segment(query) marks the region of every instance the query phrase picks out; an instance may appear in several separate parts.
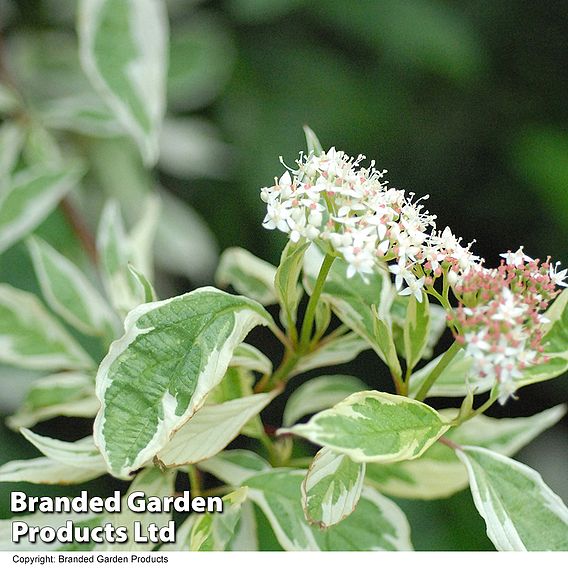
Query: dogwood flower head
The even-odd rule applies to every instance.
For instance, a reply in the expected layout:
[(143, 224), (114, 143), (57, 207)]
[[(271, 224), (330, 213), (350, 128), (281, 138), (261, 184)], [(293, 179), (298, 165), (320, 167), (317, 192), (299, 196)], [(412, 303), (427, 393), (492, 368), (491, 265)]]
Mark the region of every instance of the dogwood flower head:
[[(353, 159), (342, 152), (332, 148), (320, 155), (301, 155), (296, 164), (298, 169), (287, 171), (270, 187), (261, 188), (261, 198), (267, 205), (267, 213), (262, 225), (268, 229), (276, 229), (288, 234), (295, 243), (301, 238), (325, 243), (342, 256), (348, 264), (347, 276), (360, 275), (364, 278), (375, 270), (380, 262), (396, 259), (404, 266), (413, 266), (424, 256), (422, 251), (429, 238), (429, 232), (435, 228), (435, 217), (426, 211), (420, 202), (425, 198), (414, 201), (414, 195), (388, 186), (383, 178), (387, 170), (376, 170), (372, 161), (368, 168), (361, 165), (365, 157), (361, 155)], [(405, 293), (421, 298), (424, 278), (407, 275)]]
[[(542, 263), (525, 255), (521, 248), (515, 253), (505, 253), (500, 256), (504, 259), (498, 269), (477, 268), (465, 274), (461, 283), (456, 286), (456, 294), (463, 299), (454, 318), (457, 327), (456, 340), (463, 344), (466, 354), (472, 357), (473, 364), (472, 373), (495, 380), (499, 388), (499, 401), (503, 404), (515, 392), (518, 379), (523, 376), (523, 372), (528, 366), (544, 362), (542, 342), (542, 324), (546, 321), (543, 313), (559, 292), (556, 288), (558, 282), (551, 275), (551, 266), (548, 260)], [(563, 282), (564, 275), (559, 279)]]

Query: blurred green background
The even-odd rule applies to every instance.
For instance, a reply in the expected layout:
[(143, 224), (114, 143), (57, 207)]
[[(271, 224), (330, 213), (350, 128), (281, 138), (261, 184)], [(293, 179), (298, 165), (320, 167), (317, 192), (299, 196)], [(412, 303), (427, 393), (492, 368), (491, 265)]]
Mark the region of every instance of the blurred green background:
[[(477, 239), (474, 251), (496, 265), (499, 253), (523, 244), (530, 257), (551, 257), (568, 265), (568, 2), (545, 1), (532, 3), (507, 0), (168, 0), (173, 37), (170, 56), (169, 119), (163, 140), (163, 156), (153, 179), (196, 209), (211, 230), (220, 250), (237, 244), (276, 264), (284, 242), (283, 235), (262, 230), (263, 204), (258, 199), (258, 189), (282, 173), (279, 155), (290, 165), (304, 147), (302, 125), (309, 123), (326, 148), (333, 145), (353, 154), (363, 153), (387, 170), (393, 186), (430, 196), (429, 209), (437, 214), (440, 226), (450, 225), (466, 242)], [(82, 79), (72, 70), (76, 58), (73, 27), (75, 3), (69, 0), (0, 0), (3, 49), (7, 52), (9, 63), (31, 96), (55, 97), (72, 89)], [(468, 491), (442, 502), (401, 502), (413, 528), (416, 549), (491, 550), (482, 521), (475, 513)], [(545, 480), (566, 501), (568, 500), (568, 421), (543, 435), (517, 458), (540, 471)], [(568, 399), (568, 377), (521, 390), (519, 399), (492, 413), (499, 416), (528, 415)], [(33, 290), (30, 268), (22, 252), (15, 246), (0, 263), (0, 275), (18, 286)], [(358, 375), (374, 388), (386, 385), (372, 356), (365, 357), (343, 371)], [(199, 275), (178, 275), (161, 283), (167, 292), (184, 291), (212, 279), (207, 267)], [(20, 437), (2, 427), (2, 460), (32, 454)], [(63, 218), (50, 218), (41, 231), (62, 244), (67, 238)], [(121, 185), (121, 176), (131, 175), (125, 164), (130, 150), (125, 141), (117, 163), (127, 170), (106, 185)], [(95, 150), (102, 171), (110, 154), (103, 142)]]

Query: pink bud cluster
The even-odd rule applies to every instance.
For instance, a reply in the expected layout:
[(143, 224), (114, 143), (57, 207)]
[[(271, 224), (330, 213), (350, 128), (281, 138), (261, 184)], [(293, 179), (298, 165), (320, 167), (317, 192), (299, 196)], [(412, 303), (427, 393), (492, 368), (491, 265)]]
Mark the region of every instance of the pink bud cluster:
[(542, 324), (546, 322), (543, 313), (558, 294), (557, 285), (566, 286), (564, 280), (567, 272), (557, 273), (548, 260), (542, 263), (525, 256), (521, 248), (515, 253), (509, 252), (501, 255), (504, 259), (497, 269), (480, 268), (469, 272), (455, 288), (455, 294), (461, 301), (453, 317), (456, 340), (463, 344), (466, 352), (472, 359), (472, 373), (480, 377), (489, 377), (495, 380), (499, 387), (499, 399), (502, 404), (515, 392), (517, 382), (523, 375), (523, 371), (527, 366), (545, 362), (542, 344)]

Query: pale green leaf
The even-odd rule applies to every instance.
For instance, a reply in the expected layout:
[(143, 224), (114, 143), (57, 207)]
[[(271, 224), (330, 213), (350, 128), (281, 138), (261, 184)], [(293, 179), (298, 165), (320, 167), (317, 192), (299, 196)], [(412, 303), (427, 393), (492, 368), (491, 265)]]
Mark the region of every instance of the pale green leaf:
[(95, 395), (94, 378), (82, 373), (69, 372), (60, 373), (37, 379), (30, 386), (22, 405), (18, 409), (16, 413), (7, 419), (7, 423), (10, 428), (15, 429), (22, 427), (31, 427), (37, 423), (57, 416), (94, 417), (98, 411), (99, 403)]
[(235, 491), (224, 496), (223, 501), (224, 505), (222, 514), (214, 513), (206, 513), (198, 518), (193, 524), (190, 538), (189, 547), (190, 551), (225, 551), (236, 531), (241, 515), (241, 508), (247, 496), (247, 487), (241, 487)]
[(96, 97), (88, 95), (75, 95), (52, 101), (42, 108), (41, 115), (42, 121), (45, 126), (57, 130), (63, 130), (93, 137), (115, 137), (123, 134), (124, 130), (111, 111)]
[(306, 518), (311, 524), (316, 524), (322, 528), (327, 528), (340, 522), (347, 517), (354, 511), (361, 496), (365, 474), (365, 464), (352, 462), (347, 456), (335, 453), (327, 448), (322, 448), (316, 455), (310, 467), (302, 485), (302, 504)]
[(126, 495), (122, 496), (120, 513), (109, 514), (106, 520), (116, 527), (125, 526), (130, 537), (126, 543), (104, 543), (96, 546), (96, 550), (106, 550), (115, 552), (138, 551), (150, 551), (155, 547), (155, 543), (150, 542), (144, 543), (135, 541), (132, 537), (134, 533), (134, 523), (139, 521), (142, 534), (146, 534), (148, 526), (152, 523), (159, 527), (166, 526), (170, 520), (172, 513), (162, 512), (132, 512), (127, 505), (128, 496), (135, 492), (143, 492), (146, 497), (156, 497), (161, 498), (173, 496), (175, 489), (174, 485), (176, 472), (172, 470), (164, 472), (156, 468), (148, 468), (141, 471), (131, 484)]
[(323, 149), (319, 140), (316, 135), (310, 127), (305, 124), (303, 128), (306, 139), (306, 142), (308, 150), (308, 154), (313, 154), (317, 156), (321, 155), (323, 153)]
[(301, 484), (305, 474), (304, 470), (276, 469), (247, 479), (246, 484), (249, 488), (249, 496), (261, 509), (268, 519), (281, 546), (286, 550), (357, 551), (388, 550), (412, 550), (410, 539), (410, 530), (406, 518), (398, 506), (369, 487), (364, 487), (358, 506), (352, 514), (339, 524), (324, 530), (309, 525), (304, 518), (301, 503)]
[(263, 374), (272, 374), (272, 363), (266, 356), (255, 347), (245, 343), (241, 343), (234, 351), (230, 364), (231, 367), (240, 367), (247, 370), (256, 371)]
[(568, 551), (568, 509), (562, 501), (544, 482), (538, 472), (521, 463), (486, 449), (466, 445), (456, 452), (467, 469), (475, 505), (486, 523), (488, 537), (499, 551)]
[(218, 247), (214, 236), (204, 220), (186, 203), (167, 192), (161, 192), (162, 211), (158, 225), (155, 244), (155, 258), (157, 266), (169, 273), (182, 275), (197, 283), (210, 282), (218, 261)]
[(258, 538), (258, 532), (254, 506), (250, 501), (245, 501), (241, 506), (241, 511), (240, 518), (233, 536), (227, 548), (232, 551), (258, 551), (259, 547)]
[(35, 295), (12, 287), (6, 284), (0, 284), (0, 361), (23, 368), (49, 370), (77, 370), (93, 368), (94, 363), (91, 359), (61, 325), (58, 321), (51, 316)]
[(227, 450), (199, 464), (199, 469), (208, 472), (223, 482), (235, 487), (243, 485), (249, 478), (253, 476), (271, 469), (270, 464), (263, 458), (251, 451), (247, 450)]
[(23, 427), (21, 430), (22, 435), (42, 453), (46, 457), (60, 463), (66, 464), (73, 467), (80, 467), (89, 469), (95, 471), (106, 472), (106, 465), (99, 451), (94, 444), (93, 437), (89, 436), (74, 442), (67, 442), (39, 435)]
[(401, 396), (375, 391), (365, 391), (353, 394), (332, 408), (321, 412), (312, 417), (308, 423), (279, 430), (279, 433), (289, 433), (301, 436), (313, 442), (349, 456), (354, 462), (365, 462), (387, 463), (417, 458), (423, 453), (441, 436), (448, 430), (449, 424), (432, 408), (424, 404)]
[(298, 283), (304, 257), (310, 243), (302, 240), (296, 243), (289, 241), (283, 251), (281, 256), (280, 263), (277, 269), (274, 282), (277, 296), (283, 312), (283, 322), (288, 330), (294, 329), (296, 324), (298, 305), (302, 295), (302, 290)]
[(36, 458), (37, 459), (11, 461), (0, 467), (0, 482), (25, 482), (37, 484), (60, 485), (65, 485), (80, 484), (99, 477), (105, 473), (106, 469), (82, 467), (77, 467), (47, 458)]
[[(388, 321), (388, 314), (394, 293), (389, 274), (384, 270), (379, 270), (368, 276), (368, 281), (365, 281), (358, 273), (351, 278), (347, 277), (347, 263), (342, 259), (337, 258), (333, 263), (322, 292), (322, 299), (328, 302), (339, 319), (346, 325), (367, 341), (382, 359), (386, 362), (386, 357), (376, 335), (376, 311), (381, 320)], [(313, 288), (322, 260), (322, 255), (315, 247), (311, 247), (306, 255), (304, 266), (304, 286), (309, 293)]]
[(263, 305), (273, 304), (278, 301), (274, 285), (276, 271), (276, 267), (256, 257), (244, 249), (235, 247), (225, 250), (221, 256), (215, 278), (217, 285), (222, 288), (232, 286), (237, 292), (257, 301)]
[(150, 193), (145, 198), (142, 204), (142, 210), (139, 218), (133, 226), (128, 237), (130, 248), (132, 262), (136, 270), (141, 272), (151, 284), (154, 277), (154, 249), (156, 236), (162, 212), (162, 200), (158, 194), (154, 193)]
[(145, 292), (134, 275), (129, 271), (128, 265), (133, 259), (133, 253), (130, 241), (126, 232), (117, 201), (109, 200), (106, 204), (102, 212), (97, 233), (97, 249), (99, 254), (101, 271), (106, 292), (116, 310), (123, 314), (144, 302)]
[(318, 368), (334, 366), (349, 362), (353, 360), (363, 351), (371, 348), (368, 342), (355, 333), (350, 332), (346, 334), (328, 339), (324, 338), (318, 347), (313, 351), (301, 357), (298, 363), (293, 369), (291, 377)]
[(0, 194), (0, 252), (5, 250), (34, 229), (49, 215), (66, 193), (70, 191), (79, 181), (83, 173), (81, 169), (76, 166), (65, 167), (58, 169), (47, 169), (40, 166), (18, 172)]
[[(446, 498), (466, 488), (468, 484), (466, 469), (456, 456), (454, 451), (445, 445), (435, 444), (418, 459), (390, 464), (367, 464), (367, 481), (380, 491), (392, 496), (410, 499), (435, 499)], [(448, 431), (445, 436), (458, 445), (473, 445), (480, 446), (505, 455), (512, 456), (544, 431), (552, 426), (565, 415), (566, 408), (563, 404), (529, 417), (506, 419), (497, 419), (479, 415), (459, 426)], [(441, 411), (442, 415), (449, 418), (456, 415), (457, 409)]]
[(157, 455), (158, 460), (164, 467), (176, 467), (188, 464), (198, 463), (215, 455), (227, 446), (239, 433), (248, 421), (259, 413), (274, 397), (274, 393), (263, 393), (241, 398), (237, 398), (220, 404), (206, 405), (200, 409), (176, 432), (168, 443)]
[(153, 302), (157, 300), (157, 295), (150, 281), (146, 277), (146, 276), (139, 271), (132, 265), (128, 263), (128, 268), (130, 272), (133, 276), (139, 287), (141, 291), (141, 298), (143, 303)]
[(136, 142), (147, 165), (153, 165), (157, 161), (159, 132), (165, 109), (168, 38), (168, 19), (164, 3), (159, 0), (81, 0), (79, 7), (78, 32), (82, 66), (90, 81), (125, 129)]
[(233, 296), (212, 288), (202, 288), (187, 294), (162, 301), (141, 305), (130, 312), (125, 321), (125, 335), (113, 343), (109, 352), (102, 362), (97, 375), (97, 395), (102, 405), (95, 422), (95, 439), (113, 474), (122, 477), (149, 461), (165, 446), (172, 436), (202, 405), (207, 394), (223, 379), (236, 346), (240, 344), (254, 326), (272, 324), (270, 317), (260, 305), (243, 297)]
[(308, 380), (292, 392), (286, 404), (283, 417), (283, 426), (290, 426), (306, 415), (315, 413), (328, 408), (340, 402), (353, 393), (365, 390), (368, 386), (357, 378), (345, 375), (325, 375)]
[(37, 276), (43, 295), (50, 307), (68, 323), (84, 333), (90, 335), (99, 335), (109, 338), (113, 337), (118, 326), (117, 318), (101, 295), (91, 284), (84, 274), (69, 260), (44, 241), (36, 237), (31, 237), (27, 242)]
[(423, 293), (422, 302), (418, 302), (414, 296), (411, 297), (408, 305), (403, 333), (405, 349), (405, 355), (408, 367), (413, 369), (422, 357), (428, 342), (430, 326), (430, 315), (428, 297)]
[(0, 196), (9, 186), (9, 178), (18, 160), (24, 139), (24, 132), (20, 125), (16, 122), (6, 121), (0, 127)]

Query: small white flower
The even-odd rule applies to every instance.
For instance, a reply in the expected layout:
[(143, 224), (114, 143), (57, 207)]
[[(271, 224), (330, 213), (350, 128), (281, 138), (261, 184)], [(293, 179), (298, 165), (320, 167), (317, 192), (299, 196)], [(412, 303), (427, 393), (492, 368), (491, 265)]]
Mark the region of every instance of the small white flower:
[(420, 304), (422, 301), (423, 294), (422, 290), (424, 285), (425, 278), (423, 277), (416, 279), (413, 275), (413, 279), (407, 280), (408, 287), (400, 291), (399, 294), (403, 296), (413, 295)]
[(568, 287), (568, 283), (565, 281), (568, 277), (568, 269), (565, 269), (559, 272), (558, 271), (559, 267), (561, 263), (558, 262), (554, 265), (550, 265), (549, 271), (549, 275), (552, 282), (557, 286), (564, 287)]
[(523, 253), (523, 246), (522, 246), (514, 253), (510, 251), (500, 254), (500, 257), (504, 258), (507, 264), (515, 266), (519, 266), (527, 262), (531, 262), (534, 260)]

